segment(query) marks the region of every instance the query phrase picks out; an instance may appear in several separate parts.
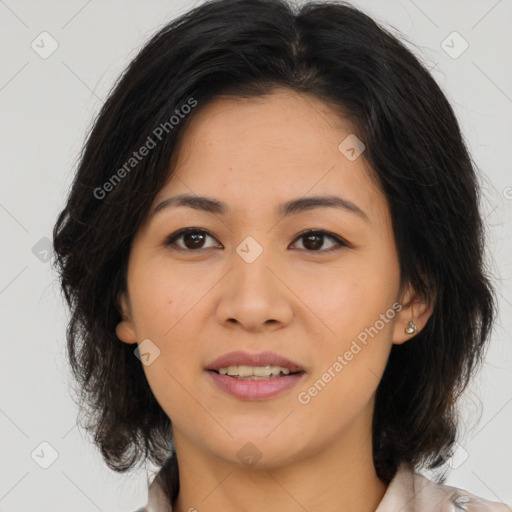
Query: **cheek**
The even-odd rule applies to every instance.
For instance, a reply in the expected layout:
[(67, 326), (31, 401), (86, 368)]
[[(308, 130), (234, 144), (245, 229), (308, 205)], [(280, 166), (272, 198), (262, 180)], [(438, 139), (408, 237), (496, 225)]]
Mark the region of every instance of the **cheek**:
[(297, 282), (296, 293), (321, 322), (324, 339), (334, 341), (349, 341), (360, 333), (363, 329), (372, 325), (392, 306), (396, 299), (399, 283), (399, 272), (398, 263), (392, 250), (385, 251), (381, 248), (350, 253), (337, 264), (328, 266), (318, 271), (301, 272), (301, 278)]
[(187, 272), (175, 265), (171, 266), (168, 261), (156, 261), (140, 264), (131, 277), (132, 300), (133, 308), (136, 313), (135, 320), (137, 334), (146, 337), (165, 340), (171, 337), (175, 328), (193, 309), (212, 285), (207, 279), (201, 279)]
[(145, 374), (158, 401), (163, 389), (166, 395), (180, 396), (180, 383), (184, 386), (193, 367), (197, 365), (198, 346), (193, 340), (200, 340), (201, 325), (195, 319), (194, 314), (200, 310), (200, 302), (212, 284), (191, 275), (178, 267), (160, 258), (159, 260), (139, 262), (131, 277), (132, 300), (137, 340), (149, 339), (158, 347), (159, 355), (151, 365), (144, 366)]
[(327, 425), (338, 425), (341, 419), (348, 422), (360, 414), (374, 394), (385, 369), (391, 348), (391, 339), (396, 311), (392, 307), (395, 299), (396, 283), (377, 270), (366, 267), (364, 271), (353, 268), (324, 291), (315, 311), (335, 334), (318, 336), (316, 340), (317, 345), (316, 354), (318, 363), (307, 384), (300, 389), (305, 393), (301, 396), (311, 402), (304, 407), (304, 414), (321, 416)]

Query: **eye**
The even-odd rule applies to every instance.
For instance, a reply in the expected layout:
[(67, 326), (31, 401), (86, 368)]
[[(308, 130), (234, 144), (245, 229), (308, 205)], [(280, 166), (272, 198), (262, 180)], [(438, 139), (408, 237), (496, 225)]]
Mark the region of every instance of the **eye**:
[(213, 239), (206, 231), (198, 228), (185, 228), (173, 234), (166, 240), (165, 245), (176, 245), (176, 241), (182, 238), (185, 245), (185, 247), (178, 245), (178, 249), (189, 250), (197, 250), (211, 248), (203, 246), (205, 239), (209, 237)]
[[(303, 240), (301, 249), (310, 252), (320, 252), (322, 253), (335, 251), (342, 247), (350, 247), (349, 243), (339, 237), (322, 230), (309, 230), (300, 234), (295, 240)], [(185, 228), (169, 236), (165, 241), (165, 245), (174, 247), (179, 250), (197, 251), (214, 247), (214, 246), (205, 247), (204, 243), (207, 238), (215, 239), (204, 230), (199, 228)], [(324, 244), (325, 239), (329, 239), (334, 242), (334, 245), (327, 249), (319, 250)], [(183, 245), (176, 243), (183, 238)]]
[[(339, 249), (342, 247), (349, 247), (349, 244), (341, 238), (322, 230), (310, 230), (300, 234), (295, 240), (303, 240), (302, 244), (304, 249), (309, 252), (331, 252)], [(334, 245), (327, 249), (319, 250), (319, 249), (324, 243), (325, 238), (334, 241)]]

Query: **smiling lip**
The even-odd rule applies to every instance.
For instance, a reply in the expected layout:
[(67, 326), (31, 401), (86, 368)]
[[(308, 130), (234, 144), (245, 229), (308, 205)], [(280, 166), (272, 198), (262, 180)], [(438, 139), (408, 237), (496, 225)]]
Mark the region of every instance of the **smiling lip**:
[(206, 370), (212, 370), (217, 371), (221, 368), (231, 366), (238, 366), (242, 365), (247, 366), (280, 366), (289, 369), (291, 373), (298, 372), (304, 372), (304, 368), (292, 361), (278, 354), (271, 352), (262, 352), (254, 354), (242, 351), (237, 351), (225, 354), (212, 362), (206, 366)]
[(302, 372), (279, 377), (276, 377), (263, 380), (244, 380), (216, 373), (214, 370), (208, 370), (207, 373), (214, 384), (227, 393), (237, 398), (244, 400), (262, 400), (274, 397), (276, 395), (287, 390), (296, 385), (299, 381), (303, 379), (306, 373)]
[[(306, 373), (304, 369), (296, 363), (273, 352), (262, 352), (255, 354), (239, 351), (226, 354), (216, 359), (206, 367), (207, 373), (214, 384), (224, 391), (233, 396), (245, 400), (263, 400), (274, 396), (294, 386), (303, 379)], [(219, 374), (217, 369), (232, 366), (241, 366), (280, 366), (289, 369), (291, 374), (259, 380), (246, 380)]]

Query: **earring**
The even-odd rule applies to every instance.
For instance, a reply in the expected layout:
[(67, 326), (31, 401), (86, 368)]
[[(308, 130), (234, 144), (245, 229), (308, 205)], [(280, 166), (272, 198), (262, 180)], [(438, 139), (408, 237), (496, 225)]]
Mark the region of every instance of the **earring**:
[(410, 321), (409, 324), (409, 325), (406, 329), (405, 327), (405, 332), (408, 334), (415, 334), (417, 331), (417, 327), (414, 321)]

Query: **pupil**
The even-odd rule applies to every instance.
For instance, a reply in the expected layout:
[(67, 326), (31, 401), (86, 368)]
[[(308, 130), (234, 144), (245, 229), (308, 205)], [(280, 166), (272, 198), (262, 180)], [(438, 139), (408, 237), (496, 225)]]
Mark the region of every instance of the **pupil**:
[[(190, 248), (196, 248), (201, 246), (201, 242), (204, 242), (204, 236), (203, 234), (193, 233), (187, 233), (184, 237), (185, 245)], [(187, 243), (188, 241), (192, 241), (192, 244)]]
[[(316, 239), (316, 244), (314, 241), (313, 244), (309, 244), (314, 249), (320, 249), (322, 245), (323, 235), (313, 234), (305, 237), (305, 240), (312, 239)], [(304, 246), (307, 247), (307, 243), (304, 243)]]

